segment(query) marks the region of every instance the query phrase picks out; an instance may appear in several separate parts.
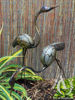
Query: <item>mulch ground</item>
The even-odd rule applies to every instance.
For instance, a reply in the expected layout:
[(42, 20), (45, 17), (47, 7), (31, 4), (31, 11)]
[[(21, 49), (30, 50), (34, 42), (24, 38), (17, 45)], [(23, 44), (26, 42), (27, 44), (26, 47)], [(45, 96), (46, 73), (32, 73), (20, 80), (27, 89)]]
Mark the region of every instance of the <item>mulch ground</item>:
[[(27, 91), (29, 97), (33, 100), (53, 100), (53, 97), (56, 92), (56, 90), (52, 89), (51, 89), (54, 82), (54, 80), (50, 80), (40, 81), (31, 81), (27, 80), (23, 81), (25, 80), (19, 79), (21, 80), (16, 81), (20, 83), (18, 84), (20, 84), (25, 87), (25, 88)], [(25, 82), (25, 86), (23, 83)]]

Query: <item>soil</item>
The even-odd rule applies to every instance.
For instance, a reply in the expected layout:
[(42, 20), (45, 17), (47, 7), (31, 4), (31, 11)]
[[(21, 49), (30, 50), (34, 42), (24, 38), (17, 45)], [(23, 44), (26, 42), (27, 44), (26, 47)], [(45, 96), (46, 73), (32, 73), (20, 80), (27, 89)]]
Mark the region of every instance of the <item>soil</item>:
[[(20, 79), (16, 82), (18, 83), (25, 87), (25, 88), (27, 91), (29, 97), (33, 100), (54, 100), (53, 97), (56, 92), (56, 90), (51, 88), (53, 87), (52, 86), (54, 82), (54, 80), (50, 80), (40, 81), (33, 81)], [(23, 84), (24, 83), (26, 84)]]

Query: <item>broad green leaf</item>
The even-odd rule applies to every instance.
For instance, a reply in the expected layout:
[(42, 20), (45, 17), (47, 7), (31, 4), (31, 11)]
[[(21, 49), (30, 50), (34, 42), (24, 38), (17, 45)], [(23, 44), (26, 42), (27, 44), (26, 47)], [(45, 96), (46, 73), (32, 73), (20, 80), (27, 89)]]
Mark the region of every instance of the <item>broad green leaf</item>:
[[(21, 100), (22, 100), (21, 96), (17, 93), (13, 91), (12, 92), (11, 97), (14, 97), (14, 99)], [(3, 92), (1, 93), (0, 94), (2, 94), (3, 97), (5, 97), (5, 94)], [(11, 87), (7, 86), (5, 87), (8, 89)], [(10, 91), (8, 90), (9, 95), (10, 93)], [(3, 98), (2, 100), (4, 100)], [(7, 100), (6, 98), (5, 100)], [(9, 98), (9, 100), (10, 100), (10, 99)]]
[(12, 96), (16, 97), (15, 98), (15, 99), (20, 100), (22, 100), (21, 96), (17, 93), (13, 91), (12, 92)]
[(19, 68), (23, 67), (20, 65), (15, 64), (11, 64), (9, 65), (8, 65), (4, 67), (0, 70), (0, 73), (10, 71), (16, 71), (17, 66)]
[(5, 84), (9, 82), (10, 78), (11, 77), (6, 77), (6, 78), (1, 81), (3, 82), (0, 82), (0, 84), (5, 83)]
[(73, 100), (73, 95), (75, 94), (71, 93), (68, 95), (70, 99), (71, 97)]
[(39, 80), (43, 80), (43, 78), (39, 76), (35, 75), (25, 75), (26, 78), (31, 77), (32, 79)]
[(9, 93), (7, 91), (4, 87), (0, 85), (0, 90), (4, 93), (6, 98), (8, 99), (6, 100), (13, 100)]
[(4, 96), (0, 95), (0, 99), (2, 100), (6, 100), (6, 98)]
[(17, 70), (15, 69), (9, 69), (2, 71), (5, 72), (12, 72), (10, 71), (14, 72)]
[[(9, 76), (7, 77), (7, 75), (8, 73), (6, 73), (0, 76), (0, 81), (5, 79), (11, 76)], [(6, 78), (5, 77), (6, 77)]]
[(0, 85), (4, 86), (2, 85), (8, 85), (8, 83), (7, 82), (3, 82), (1, 83), (0, 81)]
[(32, 75), (36, 75), (31, 69), (27, 68), (25, 70), (32, 74)]
[(0, 66), (2, 66), (6, 60), (2, 60), (4, 61), (0, 62)]
[(30, 98), (30, 97), (25, 98), (28, 100), (33, 100), (31, 99)]
[(1, 62), (8, 59), (8, 58), (12, 57), (16, 58), (14, 57), (24, 57), (22, 56), (5, 56), (0, 58), (0, 62)]
[(24, 97), (28, 97), (27, 94), (26, 90), (24, 89), (25, 88), (20, 85), (16, 83), (14, 86), (14, 89), (20, 91), (22, 94), (22, 99)]
[[(75, 81), (74, 80), (75, 80), (75, 77), (74, 78), (68, 78), (68, 79), (64, 80), (66, 88), (64, 89), (64, 87), (63, 84), (60, 84), (61, 85), (57, 84), (56, 89), (57, 89), (57, 93), (54, 96), (55, 98), (59, 98), (60, 97), (60, 98), (63, 98), (63, 97), (73, 98), (74, 93), (75, 94), (74, 89), (75, 89), (74, 84), (75, 84)], [(60, 80), (59, 80), (59, 83), (60, 83)], [(60, 90), (61, 90), (61, 93), (60, 93)], [(73, 83), (74, 82), (74, 83)], [(58, 85), (59, 85), (59, 86)], [(60, 88), (60, 89), (59, 89)], [(62, 94), (61, 93), (62, 93)]]
[[(11, 97), (12, 95), (15, 99), (19, 100), (22, 100), (22, 97), (17, 93), (13, 91), (12, 92)], [(9, 92), (10, 94), (10, 91)]]
[(0, 62), (1, 62), (8, 59), (10, 57), (7, 56), (2, 57), (0, 58)]
[[(33, 71), (29, 69), (29, 71), (26, 70), (25, 72), (24, 68), (26, 67), (20, 69), (16, 72), (14, 72), (12, 76), (16, 79), (14, 80), (19, 79), (18, 75), (20, 74), (21, 76), (21, 72), (23, 77), (21, 78), (25, 77), (23, 78), (29, 79), (29, 77), (32, 81), (33, 79), (36, 80), (44, 80), (39, 76), (38, 76), (33, 72), (31, 72)], [(28, 69), (27, 67), (26, 69)], [(12, 81), (13, 81), (13, 80), (12, 79)]]
[(4, 76), (0, 75), (0, 80), (5, 79), (3, 78), (7, 76), (6, 75), (2, 75)]
[[(25, 78), (28, 80), (36, 80), (34, 81), (39, 80), (44, 80), (42, 77), (35, 75), (26, 74), (25, 76), (23, 73), (22, 78)], [(16, 79), (17, 79), (21, 78), (21, 75), (19, 74)]]
[(22, 53), (22, 49), (21, 49), (16, 52), (11, 56), (10, 55), (6, 61), (5, 59), (5, 61), (0, 67), (0, 69), (8, 62), (13, 59), (17, 57), (18, 55)]

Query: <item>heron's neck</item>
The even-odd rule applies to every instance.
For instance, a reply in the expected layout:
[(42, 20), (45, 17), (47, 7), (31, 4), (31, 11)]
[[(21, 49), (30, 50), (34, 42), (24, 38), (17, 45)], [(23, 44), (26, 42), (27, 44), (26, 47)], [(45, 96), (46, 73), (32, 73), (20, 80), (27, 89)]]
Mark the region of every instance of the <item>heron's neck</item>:
[(35, 31), (35, 35), (33, 39), (34, 41), (34, 47), (37, 47), (39, 45), (40, 41), (40, 33), (38, 28), (36, 24), (38, 16), (39, 16), (39, 12), (38, 12), (35, 17), (34, 20), (34, 25), (35, 29), (34, 27)]

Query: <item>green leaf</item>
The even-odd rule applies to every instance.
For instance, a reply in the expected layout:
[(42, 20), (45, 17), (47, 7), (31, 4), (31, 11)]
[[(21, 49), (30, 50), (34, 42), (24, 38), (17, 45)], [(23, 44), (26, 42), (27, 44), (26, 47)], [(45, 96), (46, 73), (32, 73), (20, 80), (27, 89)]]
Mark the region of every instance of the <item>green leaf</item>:
[(17, 66), (19, 68), (23, 67), (20, 65), (15, 64), (11, 64), (9, 65), (8, 65), (4, 67), (0, 70), (0, 74), (1, 73), (9, 71), (16, 71)]
[(27, 97), (27, 93), (25, 89), (23, 89), (25, 88), (20, 85), (16, 83), (15, 82), (14, 89), (20, 91), (22, 93), (22, 97)]
[(13, 100), (13, 99), (4, 87), (0, 85), (0, 89), (4, 94), (7, 99), (8, 100)]
[(21, 96), (17, 93), (13, 91), (12, 92), (11, 96), (15, 97), (14, 98), (18, 100), (22, 100)]
[(13, 59), (17, 57), (18, 55), (22, 53), (22, 49), (19, 50), (12, 55), (13, 56), (8, 56), (8, 59), (6, 60), (5, 61), (0, 67), (0, 69), (8, 62)]
[(6, 60), (2, 60), (4, 61), (0, 62), (0, 66), (2, 66)]
[(70, 97), (68, 98), (72, 98), (73, 100), (73, 93), (68, 94), (70, 95), (66, 95)]
[[(26, 75), (22, 74), (22, 78), (24, 79), (24, 78), (28, 80), (45, 80), (43, 78), (37, 75), (31, 75), (27, 73), (24, 74)], [(20, 79), (21, 78), (21, 74), (19, 73), (16, 79)]]
[(6, 98), (4, 96), (0, 95), (0, 99), (2, 100), (6, 100)]
[[(13, 98), (18, 100), (22, 100), (21, 96), (17, 93), (13, 91), (12, 92), (11, 97), (13, 97)], [(0, 93), (2, 96), (6, 98), (6, 99), (5, 100), (7, 100), (7, 97), (5, 95), (5, 93), (1, 92), (3, 93)], [(9, 88), (7, 89), (9, 95), (10, 95), (10, 91), (8, 89), (10, 88), (8, 87), (10, 86), (5, 86), (7, 87), (5, 88)], [(1, 99), (3, 100), (5, 99)], [(9, 98), (9, 100), (10, 100), (10, 99)]]
[[(57, 93), (54, 96), (55, 98), (59, 98), (59, 97), (68, 97), (68, 98), (73, 98), (74, 93), (75, 94), (75, 88), (74, 85), (75, 85), (75, 77), (69, 78), (68, 79), (64, 80), (65, 87), (67, 87), (64, 89), (64, 85), (62, 84), (59, 85), (59, 84), (57, 84), (56, 89), (57, 89)], [(61, 93), (59, 93), (61, 89)], [(60, 83), (60, 81), (58, 83)], [(59, 89), (58, 89), (59, 86)], [(61, 94), (62, 93), (62, 94)]]
[(2, 57), (0, 58), (0, 62), (1, 62), (8, 59), (10, 57), (7, 56)]
[(28, 79), (29, 78), (33, 80), (45, 80), (41, 77), (36, 75), (26, 75), (24, 76)]
[(25, 72), (28, 71), (30, 74), (35, 75), (36, 75), (31, 69), (27, 68), (26, 67)]
[(3, 85), (8, 85), (8, 83), (7, 82), (4, 82), (0, 83), (0, 85), (5, 86)]

